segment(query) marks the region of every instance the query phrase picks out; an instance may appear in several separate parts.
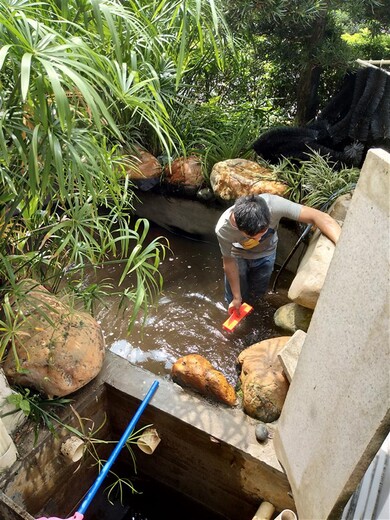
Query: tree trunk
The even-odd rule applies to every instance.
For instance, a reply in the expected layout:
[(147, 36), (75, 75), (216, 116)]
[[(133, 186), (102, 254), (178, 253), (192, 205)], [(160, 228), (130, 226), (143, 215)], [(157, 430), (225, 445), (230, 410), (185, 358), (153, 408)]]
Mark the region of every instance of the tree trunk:
[(315, 57), (318, 48), (324, 39), (328, 12), (328, 5), (323, 11), (322, 15), (319, 16), (311, 28), (311, 33), (307, 43), (307, 50), (308, 60), (304, 66), (298, 82), (297, 93), (297, 106), (296, 123), (300, 126), (305, 124), (316, 116), (318, 105), (318, 90), (322, 69)]

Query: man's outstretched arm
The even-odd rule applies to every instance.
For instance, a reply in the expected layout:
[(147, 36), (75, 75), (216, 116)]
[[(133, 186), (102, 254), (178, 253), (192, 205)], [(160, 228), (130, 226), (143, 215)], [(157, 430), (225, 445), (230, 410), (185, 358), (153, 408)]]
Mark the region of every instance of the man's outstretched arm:
[(325, 235), (335, 244), (336, 244), (339, 238), (341, 232), (341, 228), (337, 221), (330, 216), (326, 213), (316, 209), (306, 206), (302, 206), (301, 212), (298, 220), (303, 223), (312, 224), (319, 228), (321, 232)]

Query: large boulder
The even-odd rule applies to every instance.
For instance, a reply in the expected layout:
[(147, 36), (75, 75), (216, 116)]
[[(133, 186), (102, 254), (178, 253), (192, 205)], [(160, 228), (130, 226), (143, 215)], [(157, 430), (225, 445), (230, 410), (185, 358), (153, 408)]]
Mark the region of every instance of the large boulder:
[(291, 284), (288, 293), (288, 298), (294, 302), (310, 309), (314, 309), (316, 305), (327, 274), (328, 269), (334, 253), (335, 246), (331, 240), (316, 230), (310, 242), (307, 250), (298, 268), (296, 275)]
[(20, 329), (19, 339), (16, 343), (16, 354), (21, 367), (18, 371), (15, 361), (15, 354), (13, 349), (9, 349), (3, 368), (7, 377), (12, 383), (35, 388), (49, 397), (67, 395), (81, 388), (94, 378), (100, 371), (103, 363), (105, 352), (104, 338), (99, 324), (87, 313), (74, 310), (47, 291), (44, 287), (31, 280), (25, 280), (20, 286), (27, 296), (18, 309), (26, 318)]
[(196, 156), (189, 156), (187, 157), (179, 157), (174, 160), (164, 168), (164, 179), (166, 183), (185, 188), (192, 188), (197, 189), (202, 185), (204, 180), (202, 170), (202, 166), (200, 158)]
[(294, 334), (297, 330), (307, 331), (309, 327), (313, 312), (312, 310), (295, 303), (288, 303), (278, 308), (274, 315), (274, 319), (275, 325)]
[(132, 150), (129, 154), (130, 160), (128, 166), (127, 164), (126, 172), (128, 176), (134, 183), (139, 188), (146, 191), (156, 185), (160, 180), (162, 173), (162, 166), (156, 157), (144, 149), (138, 146), (134, 146)]
[(172, 379), (182, 386), (186, 386), (191, 388), (203, 395), (217, 400), (231, 406), (236, 405), (236, 396), (234, 388), (228, 382), (222, 373), (214, 369), (210, 362), (202, 356), (197, 354), (190, 354), (177, 360), (174, 364), (171, 371)]
[(216, 196), (227, 201), (234, 200), (241, 196), (252, 194), (256, 194), (269, 193), (282, 196), (286, 195), (287, 191), (287, 185), (277, 181), (272, 171), (262, 166), (255, 162), (243, 159), (229, 159), (215, 164), (210, 175), (210, 182)]
[(254, 418), (267, 423), (274, 421), (279, 417), (288, 391), (289, 385), (281, 364), (278, 358), (278, 354), (284, 347), (290, 338), (290, 336), (283, 336), (262, 341), (251, 346), (240, 353), (238, 357), (238, 362), (241, 366), (241, 373), (240, 378), (243, 397), (243, 407), (246, 414)]
[[(311, 239), (307, 250), (298, 268), (296, 275), (291, 284), (288, 294), (289, 299), (298, 304), (313, 310), (317, 302), (327, 274), (328, 269), (334, 254), (335, 246), (331, 240), (330, 240), (317, 229), (314, 233)], [(337, 199), (330, 209), (329, 214), (341, 224), (342, 224), (345, 218), (352, 196), (348, 194)]]

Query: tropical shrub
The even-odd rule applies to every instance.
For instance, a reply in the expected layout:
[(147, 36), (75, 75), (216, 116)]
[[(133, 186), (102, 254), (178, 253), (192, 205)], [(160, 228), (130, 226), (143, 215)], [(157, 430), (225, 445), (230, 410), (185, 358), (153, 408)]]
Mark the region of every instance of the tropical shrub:
[(363, 28), (354, 34), (346, 33), (341, 36), (343, 40), (348, 45), (353, 59), (370, 59), (377, 60), (386, 59), (390, 54), (390, 34), (386, 33), (378, 34), (373, 34), (369, 28)]
[(19, 302), (29, 296), (21, 292), (18, 283), (24, 277), (33, 278), (55, 292), (65, 287), (92, 310), (92, 298), (104, 295), (109, 286), (100, 288), (84, 283), (86, 269), (96, 269), (109, 262), (121, 264), (123, 270), (119, 285), (128, 279), (126, 289), (119, 288), (122, 304), (130, 308), (130, 327), (141, 310), (147, 311), (148, 304), (163, 284), (157, 267), (164, 256), (166, 242), (160, 238), (150, 240), (148, 236), (149, 224), (145, 219), (135, 220), (132, 206), (133, 188), (126, 174), (126, 167), (132, 158), (126, 155), (127, 146), (138, 143), (170, 153), (181, 142), (171, 123), (170, 105), (187, 67), (192, 66), (191, 48), (196, 46), (196, 59), (211, 46), (219, 64), (223, 58), (219, 55), (220, 13), (213, 1), (195, 0), (156, 3), (148, 0), (121, 2), (117, 0), (71, 0), (67, 2), (49, 1), (4, 0), (0, 7), (0, 299), (4, 308), (0, 320), (0, 359), (10, 344), (23, 340), (22, 326), (24, 318)]

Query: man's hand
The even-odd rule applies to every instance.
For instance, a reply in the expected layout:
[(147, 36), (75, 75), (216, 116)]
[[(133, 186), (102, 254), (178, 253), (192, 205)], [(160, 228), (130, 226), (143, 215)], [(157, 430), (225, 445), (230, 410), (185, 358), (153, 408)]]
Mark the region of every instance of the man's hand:
[(229, 314), (232, 314), (234, 311), (239, 317), (240, 313), (240, 309), (242, 304), (242, 299), (240, 298), (234, 298), (230, 304), (228, 310)]

